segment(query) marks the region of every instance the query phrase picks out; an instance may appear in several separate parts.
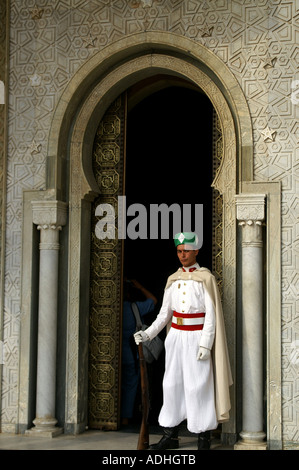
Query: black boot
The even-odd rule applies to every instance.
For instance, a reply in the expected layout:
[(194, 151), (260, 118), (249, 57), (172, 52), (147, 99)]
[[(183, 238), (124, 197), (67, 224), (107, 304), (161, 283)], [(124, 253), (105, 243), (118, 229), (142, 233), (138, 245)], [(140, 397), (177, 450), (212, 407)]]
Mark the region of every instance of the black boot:
[(211, 435), (210, 431), (206, 431), (199, 434), (198, 435), (198, 450), (209, 450), (210, 448), (211, 439)]
[(177, 449), (179, 448), (178, 433), (178, 425), (177, 427), (169, 428), (163, 428), (163, 436), (159, 442), (150, 446), (149, 448), (153, 450)]

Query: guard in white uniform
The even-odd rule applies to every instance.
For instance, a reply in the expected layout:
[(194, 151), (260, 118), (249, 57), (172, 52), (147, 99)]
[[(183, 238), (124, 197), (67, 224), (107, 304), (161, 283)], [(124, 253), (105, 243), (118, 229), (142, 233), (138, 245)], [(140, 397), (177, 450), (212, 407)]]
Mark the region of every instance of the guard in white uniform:
[(197, 235), (189, 232), (175, 235), (175, 244), (177, 248), (177, 254), (182, 265), (183, 276), (176, 276), (165, 290), (162, 306), (156, 319), (151, 326), (144, 331), (137, 332), (134, 336), (137, 344), (153, 338), (167, 325), (171, 326), (165, 341), (165, 372), (163, 382), (163, 403), (159, 417), (159, 423), (163, 428), (163, 436), (161, 440), (149, 448), (160, 450), (178, 448), (178, 426), (182, 421), (187, 420), (187, 427), (190, 432), (198, 434), (198, 449), (210, 449), (210, 430), (215, 429), (218, 424), (216, 411), (213, 367), (211, 353), (215, 337), (215, 328), (216, 324), (215, 305), (203, 282), (192, 279), (192, 273), (201, 269), (195, 260), (199, 250), (196, 249)]

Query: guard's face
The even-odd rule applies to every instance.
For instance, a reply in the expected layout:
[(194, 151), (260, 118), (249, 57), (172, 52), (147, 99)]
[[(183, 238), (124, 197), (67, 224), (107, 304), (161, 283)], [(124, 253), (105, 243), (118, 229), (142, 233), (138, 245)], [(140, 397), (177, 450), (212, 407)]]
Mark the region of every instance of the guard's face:
[(187, 249), (189, 247), (186, 245), (178, 245), (177, 248), (177, 255), (183, 267), (187, 267), (191, 266), (196, 263), (196, 257), (198, 253), (199, 250), (195, 250)]

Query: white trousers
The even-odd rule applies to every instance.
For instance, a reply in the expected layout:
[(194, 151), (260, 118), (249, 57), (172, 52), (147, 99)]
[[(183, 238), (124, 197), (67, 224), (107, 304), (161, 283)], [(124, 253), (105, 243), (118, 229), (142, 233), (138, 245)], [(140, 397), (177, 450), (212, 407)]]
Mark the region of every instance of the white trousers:
[(159, 417), (159, 424), (163, 427), (173, 427), (178, 425), (187, 418), (187, 427), (190, 432), (194, 433), (198, 433), (217, 428), (218, 423), (216, 418), (214, 394), (214, 381), (213, 374), (212, 359), (202, 360), (198, 361), (197, 356), (201, 331), (184, 331), (171, 328), (165, 340), (165, 350), (166, 354), (165, 363), (165, 372), (163, 380), (163, 403)]

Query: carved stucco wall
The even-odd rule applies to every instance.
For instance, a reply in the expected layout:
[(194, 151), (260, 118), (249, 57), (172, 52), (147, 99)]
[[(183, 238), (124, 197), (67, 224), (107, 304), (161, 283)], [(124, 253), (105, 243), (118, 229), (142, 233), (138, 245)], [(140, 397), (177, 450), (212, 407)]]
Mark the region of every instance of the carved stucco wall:
[(254, 133), (254, 181), (280, 181), (282, 185), (282, 296), (283, 428), (284, 440), (299, 441), (297, 413), (299, 399), (297, 345), (299, 331), (296, 305), (299, 284), (298, 265), (299, 256), (298, 241), (298, 160), (296, 156), (299, 134), (298, 118), (299, 112), (298, 39), (298, 2), (283, 0), (114, 0), (83, 1), (79, 0), (10, 0), (10, 65), (9, 88), (10, 99), (8, 141), (5, 266), (3, 337), (5, 344), (5, 362), (2, 375), (2, 431), (14, 431), (18, 418), (18, 391), (20, 300), (20, 268), (22, 252), (22, 211), (23, 191), (45, 189), (47, 146), (52, 117), (58, 101), (71, 78), (87, 60), (110, 43), (131, 34), (146, 31), (166, 31), (189, 38), (196, 43), (202, 44), (222, 59), (237, 79), (246, 97), (251, 114)]
[[(1, 293), (3, 289), (4, 271), (4, 255), (3, 244), (5, 236), (5, 222), (6, 180), (5, 176), (6, 170), (6, 156), (7, 134), (7, 85), (8, 81), (7, 66), (8, 61), (7, 38), (7, 13), (6, 2), (2, 1), (0, 4), (0, 202), (1, 206), (0, 227), (0, 277)], [(0, 378), (2, 375), (3, 351), (2, 343), (3, 337), (3, 294), (0, 301)], [(1, 395), (2, 385), (0, 380), (0, 397)]]

